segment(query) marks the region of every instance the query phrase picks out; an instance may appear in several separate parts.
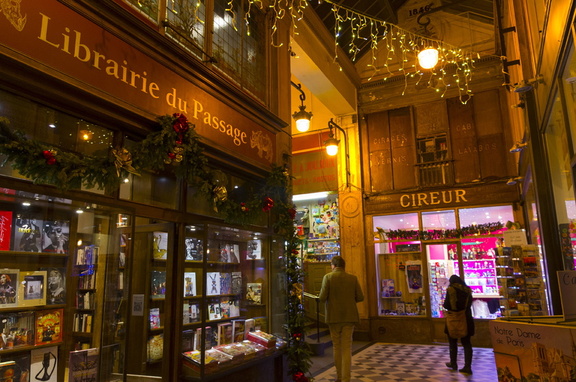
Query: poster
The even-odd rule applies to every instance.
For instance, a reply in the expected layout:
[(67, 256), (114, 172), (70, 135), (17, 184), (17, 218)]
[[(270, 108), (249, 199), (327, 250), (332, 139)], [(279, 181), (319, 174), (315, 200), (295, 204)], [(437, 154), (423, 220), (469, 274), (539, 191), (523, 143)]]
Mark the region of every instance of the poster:
[(31, 370), (30, 381), (38, 381), (57, 382), (58, 346), (54, 346), (52, 347), (33, 349), (31, 352)]
[(70, 352), (70, 357), (69, 368), (70, 366), (69, 379), (70, 382), (76, 382), (97, 381), (98, 375), (98, 367), (99, 349), (94, 348)]
[(406, 261), (406, 275), (408, 287), (410, 293), (422, 293), (423, 291), (422, 263), (419, 259), (414, 261)]

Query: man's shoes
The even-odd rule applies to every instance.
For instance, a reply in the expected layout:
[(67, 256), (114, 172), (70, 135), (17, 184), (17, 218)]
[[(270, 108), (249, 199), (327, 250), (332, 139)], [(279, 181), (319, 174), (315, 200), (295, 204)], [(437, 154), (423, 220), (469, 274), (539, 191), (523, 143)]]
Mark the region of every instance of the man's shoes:
[(454, 363), (449, 362), (445, 364), (446, 366), (447, 367), (453, 370), (457, 370), (458, 368), (456, 364)]
[(458, 371), (465, 374), (473, 374), (473, 373), (470, 367), (465, 367), (461, 369)]

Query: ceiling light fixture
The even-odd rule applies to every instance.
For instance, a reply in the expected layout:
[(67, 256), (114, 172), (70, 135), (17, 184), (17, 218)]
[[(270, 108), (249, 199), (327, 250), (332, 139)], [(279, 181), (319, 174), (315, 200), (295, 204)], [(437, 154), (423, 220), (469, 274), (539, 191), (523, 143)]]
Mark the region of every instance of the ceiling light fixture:
[(301, 105), (299, 107), (299, 111), (295, 112), (292, 116), (296, 122), (296, 129), (300, 132), (305, 132), (309, 130), (311, 118), (313, 116), (311, 112), (307, 112), (304, 103), (306, 98), (305, 94), (302, 89), (301, 84), (297, 84), (291, 81), (291, 85), (297, 89), (301, 93), (299, 97), (301, 101)]
[(439, 58), (439, 53), (437, 49), (432, 47), (428, 47), (421, 51), (418, 55), (418, 61), (420, 66), (424, 69), (431, 69), (435, 67), (438, 62)]

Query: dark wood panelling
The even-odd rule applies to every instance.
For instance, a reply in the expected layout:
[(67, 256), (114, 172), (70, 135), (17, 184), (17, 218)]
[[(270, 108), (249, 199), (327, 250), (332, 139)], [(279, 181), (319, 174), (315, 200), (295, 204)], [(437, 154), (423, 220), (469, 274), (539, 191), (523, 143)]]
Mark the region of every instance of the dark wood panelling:
[(462, 104), (458, 98), (447, 99), (448, 116), (450, 123), (450, 128), (452, 155), (454, 162), (454, 178), (456, 183), (464, 183), (472, 181), (481, 177), (476, 134), (476, 129), (473, 117), (472, 100), (466, 104)]
[(368, 138), (368, 147), (370, 158), (370, 183), (372, 192), (391, 190), (393, 189), (392, 176), (392, 166), (390, 140), (390, 130), (388, 118), (388, 112), (369, 114), (366, 118), (367, 122)]
[(390, 139), (392, 158), (391, 156), (394, 180), (394, 189), (404, 189), (416, 186), (416, 181), (414, 165), (415, 165), (415, 142), (412, 125), (412, 120), (409, 107), (395, 110), (389, 112), (390, 124)]
[(445, 100), (440, 100), (415, 106), (416, 126), (417, 136), (424, 136), (435, 135), (448, 132), (448, 126), (449, 126)]
[(507, 155), (510, 155), (505, 144), (505, 139), (503, 129), (503, 124), (498, 90), (482, 92), (475, 95), (473, 107), (474, 111), (474, 117), (478, 139), (478, 153), (480, 162), (481, 174), (483, 179), (495, 177), (502, 178), (507, 176)]
[(478, 152), (481, 170), (483, 179), (490, 178), (503, 178), (507, 176), (506, 160), (505, 155), (508, 154), (505, 144), (503, 133), (486, 136), (482, 136), (478, 138)]

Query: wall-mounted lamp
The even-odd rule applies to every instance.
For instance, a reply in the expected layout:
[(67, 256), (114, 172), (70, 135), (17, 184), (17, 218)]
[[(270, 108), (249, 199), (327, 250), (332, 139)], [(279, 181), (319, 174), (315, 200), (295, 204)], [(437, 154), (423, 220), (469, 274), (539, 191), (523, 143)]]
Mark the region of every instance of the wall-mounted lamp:
[(295, 112), (292, 116), (296, 122), (296, 127), (299, 132), (305, 132), (309, 130), (310, 125), (310, 121), (312, 117), (312, 113), (305, 110), (306, 106), (304, 105), (305, 95), (301, 87), (301, 84), (297, 84), (291, 81), (291, 85), (297, 89), (301, 93), (299, 97), (301, 101), (301, 105), (299, 107), (299, 111)]
[(349, 159), (349, 150), (346, 133), (340, 126), (333, 122), (333, 119), (329, 119), (328, 126), (330, 130), (329, 137), (325, 142), (325, 146), (327, 154), (331, 156), (335, 156), (338, 152), (338, 147), (340, 140), (336, 139), (334, 135), (333, 129), (336, 128), (341, 132), (344, 139), (345, 149), (345, 160), (346, 182), (346, 187), (349, 187), (350, 168)]
[(517, 183), (522, 181), (524, 178), (520, 176), (516, 177), (514, 177), (509, 179), (506, 183), (506, 184), (510, 186), (513, 185), (517, 184)]
[(528, 144), (524, 142), (517, 142), (509, 149), (510, 153), (520, 152), (528, 146)]
[(418, 61), (420, 66), (424, 69), (431, 69), (435, 67), (438, 62), (439, 58), (439, 53), (437, 49), (432, 47), (428, 47), (421, 51), (418, 55)]
[(541, 75), (538, 75), (536, 78), (527, 80), (523, 80), (520, 82), (512, 85), (513, 89), (514, 87), (514, 92), (519, 93), (525, 93), (532, 90), (538, 83), (543, 83), (543, 79)]

